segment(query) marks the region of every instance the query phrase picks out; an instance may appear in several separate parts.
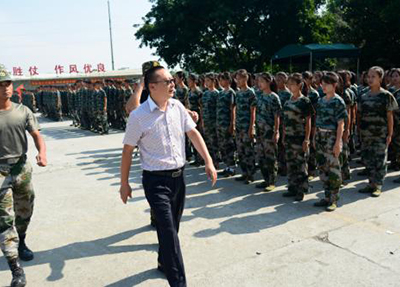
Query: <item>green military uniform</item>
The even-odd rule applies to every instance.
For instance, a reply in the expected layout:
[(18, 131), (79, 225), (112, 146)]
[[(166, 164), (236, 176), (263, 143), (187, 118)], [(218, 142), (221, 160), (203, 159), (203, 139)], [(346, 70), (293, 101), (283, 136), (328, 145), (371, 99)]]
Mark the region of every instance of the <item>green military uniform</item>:
[[(342, 177), (342, 181), (351, 179), (350, 178), (350, 171), (349, 160), (350, 152), (349, 143), (347, 142), (343, 142), (343, 147), (340, 156), (341, 169)], [(354, 103), (354, 97), (353, 93), (351, 93), (349, 89), (345, 89), (342, 95), (340, 95), (344, 101), (346, 105), (346, 109), (350, 109), (350, 113), (352, 107)], [(346, 127), (349, 129), (352, 127)]]
[(316, 126), (317, 130), (316, 135), (316, 157), (318, 165), (320, 177), (325, 191), (325, 199), (328, 199), (327, 205), (336, 204), (339, 198), (339, 189), (342, 182), (339, 158), (334, 157), (333, 150), (336, 140), (336, 136), (338, 124), (341, 120), (345, 121), (348, 117), (345, 104), (342, 98), (335, 94), (335, 96), (328, 100), (326, 97), (320, 98), (317, 105), (316, 114)]
[(256, 108), (256, 143), (255, 147), (257, 160), (263, 177), (265, 182), (265, 187), (274, 186), (276, 181), (278, 168), (277, 157), (277, 146), (273, 139), (275, 128), (275, 117), (280, 116), (282, 109), (281, 103), (279, 97), (276, 93), (266, 94), (260, 91), (257, 95), (256, 100), (251, 105)]
[(186, 86), (182, 87), (177, 86), (176, 89), (175, 93), (174, 98), (178, 100), (187, 108), (189, 106), (188, 102), (188, 98), (189, 90)]
[(104, 91), (104, 90), (100, 89), (93, 92), (94, 104), (95, 110), (94, 108), (95, 118), (95, 130), (101, 134), (109, 133), (108, 132), (109, 130), (107, 118), (107, 111), (105, 108), (107, 96)]
[[(278, 164), (279, 172), (281, 175), (285, 175), (287, 171), (286, 162), (285, 146), (283, 145), (282, 141), (282, 137), (280, 137), (278, 143)], [(278, 96), (279, 96), (282, 107), (285, 105), (286, 101), (288, 101), (291, 97), (291, 92), (287, 89), (278, 92)], [(284, 133), (283, 132), (281, 124), (280, 129), (280, 134)]]
[[(310, 148), (308, 163), (308, 171), (310, 175), (314, 176), (317, 167), (316, 156), (316, 150), (315, 148), (311, 143)], [(309, 92), (308, 90), (308, 95), (307, 95), (310, 100), (313, 107), (314, 112), (316, 109), (317, 104), (320, 98), (318, 91), (311, 87), (310, 88)], [(315, 118), (313, 115), (311, 123), (312, 131), (315, 130)], [(313, 138), (316, 136), (313, 134), (311, 134), (311, 138)]]
[(203, 95), (201, 99), (202, 116), (204, 127), (204, 133), (205, 141), (209, 150), (210, 155), (215, 165), (218, 166), (218, 150), (217, 127), (217, 100), (220, 93), (216, 90), (212, 91), (208, 90)]
[(235, 100), (236, 110), (236, 144), (239, 164), (242, 170), (243, 176), (251, 180), (255, 172), (255, 164), (254, 141), (249, 137), (249, 132), (251, 117), (251, 108), (256, 100), (255, 93), (253, 89), (250, 88), (246, 90), (239, 90), (236, 94)]
[(366, 167), (367, 175), (368, 173), (369, 184), (366, 189), (365, 189), (360, 192), (373, 192), (378, 190), (380, 193), (387, 170), (387, 148), (386, 141), (388, 133), (388, 127), (387, 112), (398, 110), (398, 105), (393, 95), (389, 92), (387, 90), (381, 89), (378, 94), (374, 94), (370, 91), (362, 95), (359, 101), (358, 110), (360, 114), (360, 132), (362, 143), (362, 157)]
[(308, 174), (308, 168), (307, 164), (308, 158), (308, 151), (304, 153), (303, 146), (303, 142), (305, 141), (306, 131), (306, 125), (307, 117), (312, 117), (314, 114), (314, 110), (311, 101), (308, 97), (302, 96), (296, 99), (292, 96), (285, 104), (283, 108), (284, 120), (283, 118), (285, 137), (285, 145), (287, 166), (288, 184), (288, 191), (287, 195), (297, 195), (296, 200), (302, 200), (304, 196), (304, 193), (307, 193), (309, 189)]
[[(393, 156), (392, 160), (399, 166), (400, 162), (400, 110), (398, 109), (393, 113), (394, 121), (394, 129), (392, 142)], [(400, 101), (400, 88), (393, 93), (393, 95), (395, 98), (397, 103), (399, 103)]]
[(217, 116), (217, 130), (218, 148), (221, 154), (222, 161), (226, 164), (228, 168), (233, 168), (235, 165), (234, 152), (235, 154), (235, 147), (233, 135), (228, 131), (231, 126), (232, 120), (232, 112), (231, 108), (235, 102), (235, 91), (231, 88), (227, 90), (222, 90), (219, 94), (217, 101), (217, 106), (216, 110)]
[[(201, 124), (202, 120), (202, 116), (200, 110), (200, 104), (202, 96), (202, 91), (197, 87), (194, 91), (190, 90), (189, 89), (188, 97), (188, 101), (189, 109), (192, 111), (197, 112), (200, 118), (199, 121)], [(195, 148), (193, 151), (195, 159), (195, 164), (199, 164), (203, 161), (200, 155)], [(204, 137), (202, 126), (200, 123), (196, 128), (202, 135)]]

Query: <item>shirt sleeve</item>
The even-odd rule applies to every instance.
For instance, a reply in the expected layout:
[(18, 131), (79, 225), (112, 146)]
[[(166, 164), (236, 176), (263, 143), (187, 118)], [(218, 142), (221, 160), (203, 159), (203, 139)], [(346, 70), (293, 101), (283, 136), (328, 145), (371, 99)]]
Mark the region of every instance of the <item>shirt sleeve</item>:
[(336, 121), (337, 123), (342, 120), (346, 120), (348, 117), (347, 111), (346, 108), (346, 103), (345, 105), (344, 101), (337, 101), (336, 114), (335, 112), (336, 117)]
[(191, 117), (188, 112), (183, 106), (184, 105), (180, 105), (180, 107), (183, 111), (181, 112), (183, 113), (184, 129), (185, 133), (186, 133), (196, 128), (196, 124)]
[(388, 96), (388, 102), (387, 111), (394, 111), (398, 109), (398, 104), (396, 100), (393, 95), (389, 93)]
[(124, 138), (123, 140), (123, 144), (129, 145), (134, 147), (138, 145), (138, 143), (142, 136), (142, 133), (140, 123), (134, 112), (135, 111), (131, 112), (129, 117), (127, 126)]
[(32, 111), (27, 108), (26, 109), (27, 114), (26, 121), (26, 130), (30, 133), (35, 131), (40, 130), (40, 127), (38, 122), (36, 118), (32, 112)]

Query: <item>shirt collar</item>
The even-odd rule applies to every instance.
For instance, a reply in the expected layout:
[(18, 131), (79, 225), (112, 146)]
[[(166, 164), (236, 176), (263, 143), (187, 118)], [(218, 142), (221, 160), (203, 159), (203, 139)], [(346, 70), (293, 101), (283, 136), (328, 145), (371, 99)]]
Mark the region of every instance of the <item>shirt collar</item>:
[[(149, 96), (148, 101), (149, 107), (151, 112), (152, 112), (157, 109), (160, 110), (158, 106), (154, 101), (151, 96)], [(174, 105), (174, 104), (173, 100), (169, 99), (171, 100), (168, 100), (168, 108), (172, 108)]]

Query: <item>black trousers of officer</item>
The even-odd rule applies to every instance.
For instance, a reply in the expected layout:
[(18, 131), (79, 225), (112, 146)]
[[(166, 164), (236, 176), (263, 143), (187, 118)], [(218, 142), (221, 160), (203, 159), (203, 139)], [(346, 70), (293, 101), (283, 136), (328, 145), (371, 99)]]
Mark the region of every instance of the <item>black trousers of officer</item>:
[(186, 190), (183, 173), (176, 177), (169, 175), (162, 175), (144, 171), (142, 181), (146, 197), (156, 218), (156, 225), (159, 244), (158, 262), (162, 267), (170, 285), (174, 287), (186, 287), (186, 280), (183, 259), (178, 236), (179, 226), (184, 207)]

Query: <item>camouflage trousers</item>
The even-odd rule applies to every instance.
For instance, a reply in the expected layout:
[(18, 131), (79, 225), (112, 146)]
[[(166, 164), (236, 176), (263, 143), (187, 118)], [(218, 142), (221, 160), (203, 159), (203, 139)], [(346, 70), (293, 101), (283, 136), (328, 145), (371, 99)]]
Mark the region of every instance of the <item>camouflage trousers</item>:
[(269, 185), (274, 185), (276, 181), (278, 169), (277, 154), (278, 150), (277, 149), (277, 145), (272, 141), (271, 137), (267, 138), (263, 135), (258, 135), (256, 139), (256, 143), (255, 147), (256, 153), (256, 158), (260, 168), (261, 173), (265, 181)]
[(391, 160), (397, 162), (395, 163), (400, 164), (400, 127), (396, 126), (394, 129), (394, 131), (393, 136), (391, 144), (392, 155)]
[(303, 146), (304, 137), (286, 137), (285, 141), (286, 145), (285, 144), (288, 182), (288, 190), (297, 192), (301, 192), (306, 193), (309, 191), (308, 170), (308, 163), (307, 165), (308, 158), (308, 154), (303, 151)]
[(32, 172), (32, 166), (27, 162), (20, 165), (17, 171), (11, 170), (9, 165), (0, 165), (0, 247), (5, 256), (8, 260), (13, 259), (18, 257), (18, 251), (19, 239), (18, 234), (22, 235), (26, 233), (33, 212), (34, 200), (35, 197), (33, 187), (31, 182)]
[(314, 176), (317, 168), (316, 154), (316, 150), (312, 144), (310, 144), (308, 160), (308, 172), (309, 174)]
[(280, 136), (278, 142), (278, 166), (280, 171), (286, 172), (286, 158), (285, 147), (282, 142), (282, 136), (283, 134), (282, 125), (279, 129)]
[(218, 165), (218, 141), (216, 127), (215, 125), (211, 124), (204, 123), (204, 138), (211, 157), (214, 163), (214, 165)]
[(380, 189), (382, 188), (383, 184), (387, 171), (387, 159), (388, 151), (386, 143), (386, 139), (374, 139), (376, 140), (367, 139), (367, 140), (363, 138), (362, 151), (362, 155), (363, 161), (366, 167), (369, 183), (371, 186), (375, 186)]
[(343, 142), (343, 147), (339, 157), (340, 161), (341, 167), (342, 180), (349, 180), (350, 178), (350, 168), (349, 164), (350, 148), (348, 143)]
[(316, 157), (318, 165), (320, 178), (323, 184), (323, 187), (325, 191), (325, 197), (331, 201), (329, 202), (337, 201), (339, 197), (339, 189), (342, 182), (341, 174), (341, 170), (339, 158), (336, 158), (333, 153), (333, 149), (336, 141), (336, 131), (324, 132), (318, 130), (316, 137)]
[(109, 129), (108, 121), (107, 116), (107, 112), (99, 111), (97, 111), (95, 117), (95, 129), (100, 132), (107, 133), (108, 133)]
[(224, 127), (218, 126), (217, 128), (217, 132), (218, 146), (221, 156), (222, 161), (229, 167), (234, 167), (235, 165), (235, 157), (234, 159), (235, 153), (235, 149), (236, 149), (233, 136), (229, 133), (229, 129), (228, 127)]
[(236, 130), (236, 143), (238, 158), (239, 165), (242, 170), (243, 175), (250, 176), (254, 175), (255, 171), (255, 157), (253, 140), (249, 136), (247, 130)]

